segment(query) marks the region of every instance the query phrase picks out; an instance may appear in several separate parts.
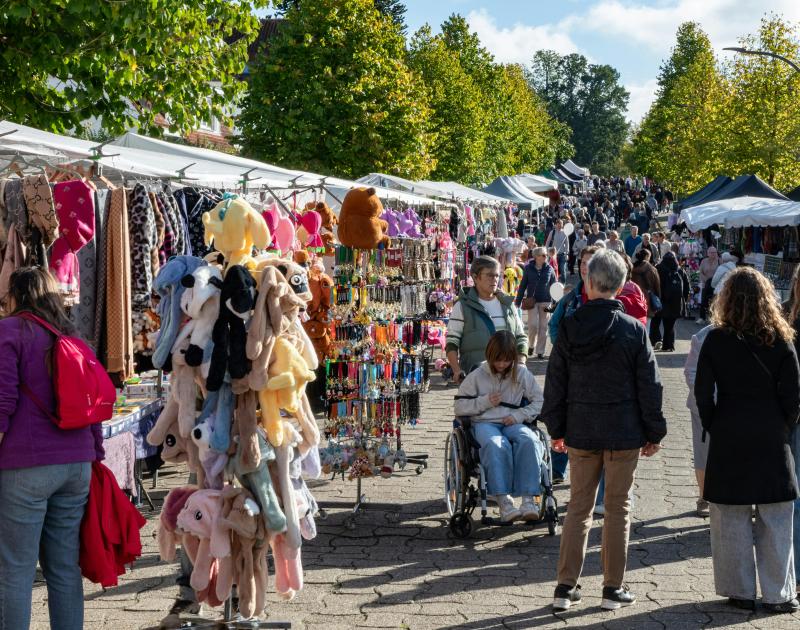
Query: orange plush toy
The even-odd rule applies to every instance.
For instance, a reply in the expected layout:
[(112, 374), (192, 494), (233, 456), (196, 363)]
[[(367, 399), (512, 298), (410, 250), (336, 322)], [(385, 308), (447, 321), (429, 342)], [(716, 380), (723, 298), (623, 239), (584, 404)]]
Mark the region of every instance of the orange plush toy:
[(388, 223), (379, 218), (383, 211), (383, 206), (374, 188), (354, 188), (349, 191), (343, 201), (339, 217), (338, 236), (341, 243), (346, 246), (356, 249), (374, 249), (382, 244), (385, 248), (391, 240), (384, 233), (388, 228)]

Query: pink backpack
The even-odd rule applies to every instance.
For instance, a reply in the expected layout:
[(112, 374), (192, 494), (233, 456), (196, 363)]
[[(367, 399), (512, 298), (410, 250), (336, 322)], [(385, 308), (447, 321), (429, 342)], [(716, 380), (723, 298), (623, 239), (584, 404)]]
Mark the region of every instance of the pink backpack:
[(82, 428), (112, 418), (116, 396), (116, 390), (106, 371), (91, 349), (79, 338), (64, 335), (45, 321), (29, 312), (21, 312), (17, 316), (36, 323), (56, 336), (52, 351), (52, 376), (53, 388), (56, 400), (56, 412), (51, 412), (24, 382), (19, 388), (60, 428), (67, 430)]

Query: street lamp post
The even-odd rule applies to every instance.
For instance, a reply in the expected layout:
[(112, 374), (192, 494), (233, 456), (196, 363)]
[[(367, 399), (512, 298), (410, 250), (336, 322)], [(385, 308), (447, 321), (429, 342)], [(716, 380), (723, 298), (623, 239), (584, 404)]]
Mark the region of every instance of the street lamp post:
[(788, 58), (772, 51), (756, 50), (747, 49), (742, 47), (726, 47), (722, 50), (736, 52), (741, 54), (763, 56), (780, 60), (792, 67), (796, 72), (800, 73), (800, 65)]

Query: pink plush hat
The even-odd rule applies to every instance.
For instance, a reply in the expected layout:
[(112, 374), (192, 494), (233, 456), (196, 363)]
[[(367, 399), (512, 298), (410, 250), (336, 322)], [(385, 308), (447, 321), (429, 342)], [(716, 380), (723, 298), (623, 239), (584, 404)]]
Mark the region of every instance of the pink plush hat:
[(220, 518), (223, 506), (222, 493), (218, 490), (203, 490), (197, 491), (188, 498), (184, 507), (177, 517), (177, 524), (181, 529), (202, 539), (210, 539), (210, 554), (216, 558), (223, 558), (229, 556), (231, 552), (229, 532), (223, 525)]

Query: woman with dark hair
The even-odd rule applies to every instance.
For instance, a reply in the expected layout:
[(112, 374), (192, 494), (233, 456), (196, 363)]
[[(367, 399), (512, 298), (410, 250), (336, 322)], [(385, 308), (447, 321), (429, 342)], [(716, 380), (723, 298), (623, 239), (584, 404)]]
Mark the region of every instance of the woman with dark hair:
[(729, 598), (730, 605), (749, 610), (755, 609), (756, 590), (756, 561), (763, 602), (770, 612), (791, 613), (800, 610), (797, 599), (792, 535), (793, 503), (799, 497), (794, 462), (789, 437), (796, 428), (800, 409), (800, 370), (793, 342), (795, 333), (784, 318), (770, 282), (754, 269), (743, 267), (730, 272), (711, 309), (712, 330), (707, 334), (700, 351), (694, 388), (696, 403), (703, 429), (711, 436), (702, 497), (710, 503), (712, 555), (716, 593)]
[(83, 588), (79, 563), (79, 530), (88, 496), (92, 461), (104, 459), (101, 425), (71, 430), (60, 429), (21, 388), (23, 384), (48, 407), (54, 407), (55, 398), (50, 372), (50, 362), (54, 336), (40, 325), (16, 315), (31, 312), (65, 334), (73, 334), (72, 326), (63, 308), (56, 281), (49, 272), (35, 266), (17, 269), (11, 276), (6, 309), (11, 315), (0, 322), (0, 630), (26, 629), (30, 626), (32, 589), (38, 560), (47, 586), (51, 627), (60, 630), (81, 630), (83, 626)]
[[(656, 267), (659, 278), (661, 309), (656, 312), (652, 319), (650, 329), (650, 340), (655, 350), (663, 350), (667, 352), (673, 352), (675, 348), (675, 340), (674, 327), (677, 320), (684, 311), (684, 306), (689, 297), (690, 287), (689, 280), (685, 272), (679, 265), (674, 253), (668, 251), (662, 260)], [(661, 328), (663, 323), (663, 346)]]
[[(485, 350), (485, 361), (469, 374), (461, 385), (454, 406), (455, 415), (471, 417), (474, 437), (480, 445), (480, 460), (486, 471), (488, 492), (497, 500), (502, 520), (508, 522), (520, 517), (526, 520), (539, 518), (534, 497), (540, 494), (540, 464), (543, 454), (542, 443), (525, 423), (533, 420), (541, 408), (543, 393), (530, 371), (518, 362), (516, 337), (508, 331), (500, 331), (491, 336)], [(513, 497), (522, 497), (520, 508), (515, 507)]]

